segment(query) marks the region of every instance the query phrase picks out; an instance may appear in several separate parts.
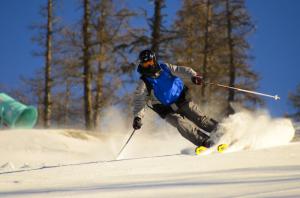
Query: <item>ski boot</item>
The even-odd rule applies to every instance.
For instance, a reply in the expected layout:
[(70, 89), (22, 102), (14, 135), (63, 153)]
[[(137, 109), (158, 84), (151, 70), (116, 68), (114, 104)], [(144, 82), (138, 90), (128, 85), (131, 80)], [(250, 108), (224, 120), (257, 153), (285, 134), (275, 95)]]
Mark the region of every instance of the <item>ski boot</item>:
[(208, 138), (209, 139), (204, 140), (202, 144), (202, 145), (199, 146), (195, 148), (195, 151), (196, 155), (199, 155), (210, 148), (211, 147), (213, 146), (213, 142)]

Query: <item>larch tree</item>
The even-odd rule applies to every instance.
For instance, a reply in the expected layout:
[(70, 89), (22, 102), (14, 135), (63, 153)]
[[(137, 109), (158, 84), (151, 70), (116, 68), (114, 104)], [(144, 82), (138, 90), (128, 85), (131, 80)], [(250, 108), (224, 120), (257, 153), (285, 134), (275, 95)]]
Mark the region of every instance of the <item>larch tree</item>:
[(52, 103), (53, 105), (52, 96), (52, 92), (53, 84), (54, 80), (52, 74), (53, 60), (53, 56), (56, 52), (53, 49), (53, 43), (55, 39), (55, 36), (58, 30), (57, 27), (58, 22), (57, 18), (54, 13), (54, 10), (56, 1), (51, 0), (47, 0), (47, 4), (41, 7), (40, 14), (43, 21), (38, 24), (32, 24), (31, 28), (38, 31), (36, 35), (31, 39), (40, 47), (39, 51), (34, 51), (34, 56), (42, 57), (45, 61), (43, 72), (43, 98), (42, 102), (43, 108), (42, 112), (38, 112), (42, 117), (44, 127), (48, 129), (51, 125), (52, 115)]
[[(218, 28), (215, 23), (216, 17), (215, 11), (216, 1), (212, 0), (203, 0), (199, 1), (193, 0), (185, 0), (183, 3), (182, 8), (178, 11), (176, 20), (173, 26), (177, 33), (177, 36), (173, 43), (172, 48), (173, 55), (176, 59), (178, 65), (182, 65), (191, 67), (202, 75), (205, 82), (211, 81), (220, 80), (220, 76), (224, 75), (224, 70), (219, 62), (220, 58), (217, 52), (218, 48), (218, 33), (217, 35)], [(206, 103), (214, 97), (214, 91), (211, 87), (207, 87), (204, 83), (201, 88), (192, 90), (192, 94), (197, 98), (201, 98), (198, 102)]]
[(51, 108), (52, 104), (51, 97), (52, 79), (51, 75), (52, 59), (52, 39), (53, 29), (52, 25), (53, 19), (53, 4), (52, 0), (48, 0), (47, 11), (47, 25), (46, 40), (46, 44), (45, 65), (45, 81), (44, 86), (45, 84), (44, 104), (44, 127), (49, 128), (51, 124)]
[(289, 93), (289, 100), (294, 108), (295, 108), (296, 112), (294, 114), (288, 115), (293, 118), (297, 121), (300, 121), (300, 84), (299, 84), (294, 92)]
[(93, 128), (93, 121), (92, 117), (93, 111), (92, 106), (93, 108), (92, 101), (92, 75), (91, 54), (91, 42), (90, 19), (91, 15), (90, 0), (83, 0), (83, 10), (84, 10), (82, 27), (83, 47), (82, 49), (83, 53), (82, 59), (83, 61), (83, 72), (84, 102), (84, 108), (85, 122), (85, 126), (87, 130), (92, 130)]
[(158, 57), (159, 57), (160, 44), (161, 40), (162, 19), (163, 18), (162, 15), (161, 11), (165, 6), (165, 1), (163, 0), (154, 0), (154, 14), (152, 20), (151, 18), (151, 22), (150, 26), (152, 30), (151, 37), (151, 50), (155, 52)]
[[(251, 68), (249, 62), (251, 58), (249, 54), (250, 49), (250, 45), (247, 39), (250, 34), (254, 32), (255, 27), (247, 10), (245, 4), (245, 0), (224, 0), (224, 11), (221, 15), (224, 20), (223, 24), (226, 37), (225, 36), (224, 43), (227, 47), (227, 51), (224, 52), (227, 54), (228, 76), (228, 85), (234, 87), (236, 86), (247, 89), (254, 90), (257, 88), (258, 76)], [(251, 106), (250, 102), (255, 105), (258, 103), (262, 103), (261, 99), (255, 95), (244, 94), (242, 95), (240, 94), (237, 96), (235, 91), (229, 88), (228, 93), (228, 113), (231, 113), (230, 107), (230, 103), (236, 101), (242, 102)]]
[(131, 40), (130, 35), (128, 32), (133, 31), (129, 23), (130, 19), (136, 14), (125, 7), (122, 0), (94, 0), (92, 4), (92, 24), (93, 40), (92, 44), (93, 70), (95, 74), (93, 77), (94, 85), (93, 91), (94, 93), (94, 109), (93, 120), (95, 128), (99, 129), (101, 114), (105, 108), (112, 105), (110, 104), (127, 105), (123, 95), (120, 95), (120, 92), (124, 92), (126, 85), (132, 83), (132, 79), (130, 76), (133, 71), (133, 69), (128, 58), (130, 55), (125, 51), (119, 49), (119, 46), (126, 45)]
[(177, 60), (177, 64), (191, 67), (198, 72), (204, 77), (204, 82), (201, 89), (191, 89), (192, 95), (199, 104), (204, 108), (211, 106), (219, 106), (222, 111), (229, 113), (231, 102), (236, 101), (249, 105), (263, 102), (259, 98), (253, 95), (237, 94), (232, 90), (223, 89), (213, 85), (210, 83), (219, 83), (253, 90), (257, 87), (258, 76), (250, 67), (250, 46), (247, 40), (249, 35), (255, 30), (254, 25), (246, 8), (243, 0), (184, 0), (181, 8), (177, 13), (177, 18), (174, 23), (173, 27), (177, 34), (176, 38), (172, 43), (172, 54)]

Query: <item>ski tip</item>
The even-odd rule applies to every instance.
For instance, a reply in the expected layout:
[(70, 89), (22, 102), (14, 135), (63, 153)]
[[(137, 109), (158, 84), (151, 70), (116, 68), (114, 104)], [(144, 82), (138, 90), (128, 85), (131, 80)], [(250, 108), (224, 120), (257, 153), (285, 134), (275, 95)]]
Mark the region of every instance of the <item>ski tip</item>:
[(208, 149), (209, 148), (202, 146), (200, 146), (195, 149), (195, 154), (198, 155), (199, 155)]
[(219, 153), (223, 153), (228, 147), (228, 144), (220, 144), (219, 146), (218, 144), (217, 150)]

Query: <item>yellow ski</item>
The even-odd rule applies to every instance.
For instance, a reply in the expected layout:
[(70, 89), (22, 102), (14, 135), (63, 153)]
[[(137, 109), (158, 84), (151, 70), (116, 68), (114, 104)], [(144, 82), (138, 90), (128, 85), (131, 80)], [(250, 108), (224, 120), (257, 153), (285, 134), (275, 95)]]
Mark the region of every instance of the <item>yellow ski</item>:
[(208, 154), (214, 151), (211, 149), (216, 148), (218, 153), (222, 153), (230, 146), (227, 144), (219, 144), (217, 147), (213, 146), (214, 147), (209, 148), (202, 146), (196, 147), (195, 152), (196, 155), (201, 155), (205, 153)]
[(219, 153), (223, 153), (228, 147), (228, 144), (220, 144), (219, 146), (218, 144), (217, 150)]
[(208, 149), (209, 148), (202, 146), (198, 146), (200, 147), (196, 147), (195, 151), (196, 155), (199, 155)]

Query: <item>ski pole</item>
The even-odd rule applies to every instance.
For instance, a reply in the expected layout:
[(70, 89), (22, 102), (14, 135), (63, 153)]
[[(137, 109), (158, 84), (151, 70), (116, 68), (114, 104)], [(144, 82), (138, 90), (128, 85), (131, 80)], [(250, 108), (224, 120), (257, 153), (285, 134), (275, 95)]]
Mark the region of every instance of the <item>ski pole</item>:
[(124, 149), (127, 145), (134, 134), (136, 130), (134, 129), (127, 141), (123, 146), (119, 153), (118, 152), (117, 160)]
[(235, 87), (228, 86), (217, 83), (215, 83), (205, 82), (205, 84), (213, 85), (225, 88), (236, 90), (242, 92), (250, 93), (252, 94), (259, 95), (272, 98), (276, 100), (278, 100), (281, 98), (277, 95), (271, 95), (267, 94), (254, 91), (252, 91), (248, 90)]

